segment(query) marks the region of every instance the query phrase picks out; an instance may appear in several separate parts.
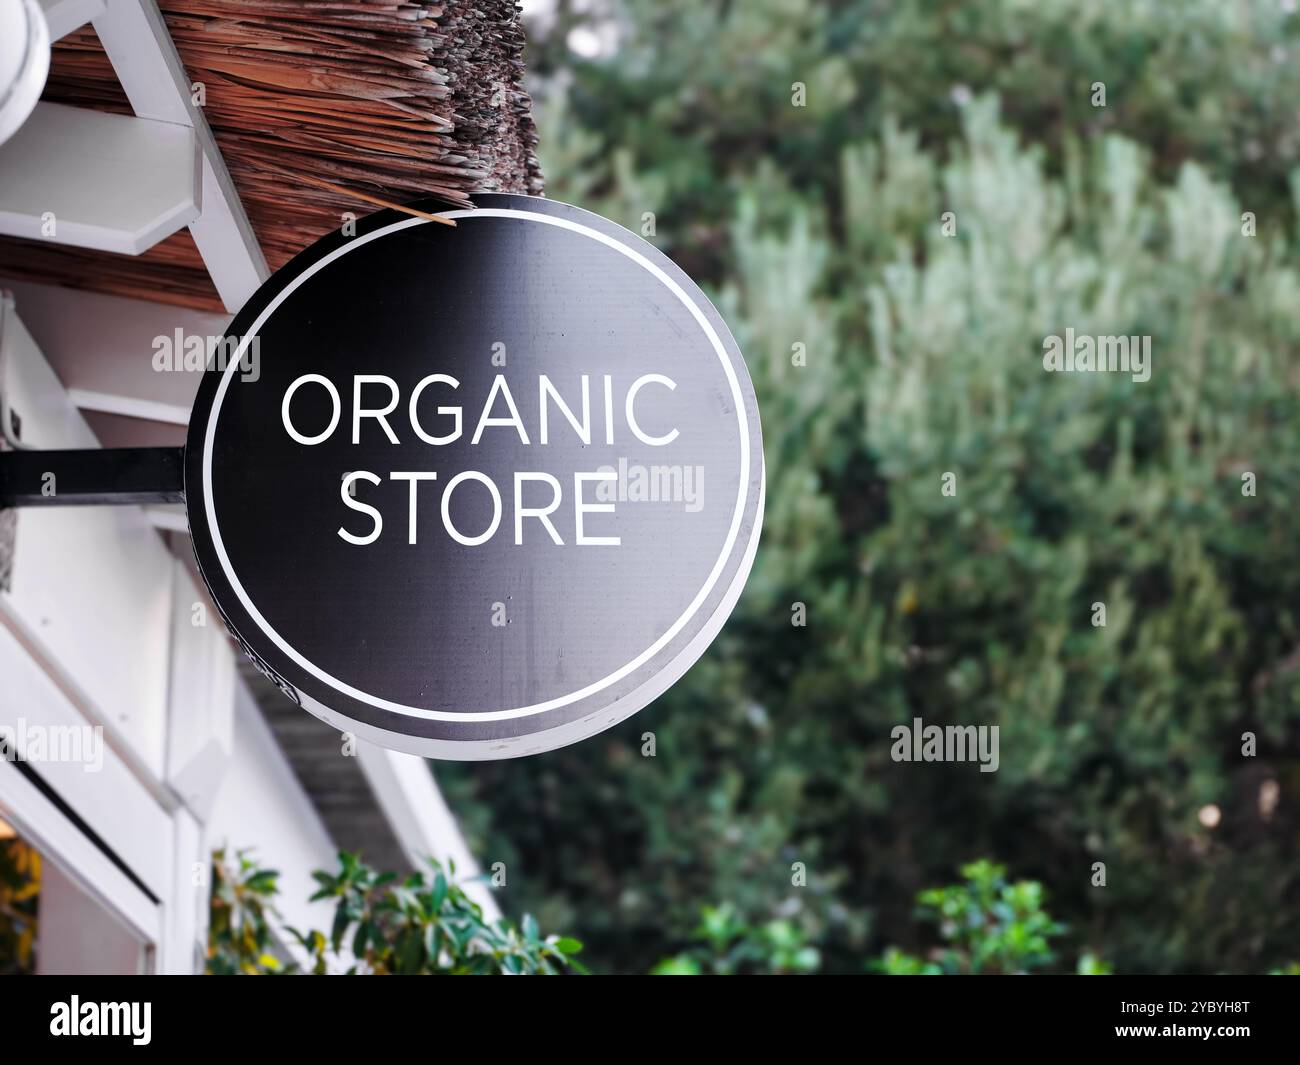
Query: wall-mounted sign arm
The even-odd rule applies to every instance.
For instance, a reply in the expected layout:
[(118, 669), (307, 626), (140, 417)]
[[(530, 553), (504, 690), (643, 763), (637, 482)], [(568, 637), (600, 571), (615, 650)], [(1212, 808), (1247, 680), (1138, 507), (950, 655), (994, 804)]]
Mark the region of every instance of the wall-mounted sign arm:
[(184, 502), (184, 448), (173, 447), (59, 450), (17, 450), (0, 452), (0, 508), (38, 506), (136, 505)]

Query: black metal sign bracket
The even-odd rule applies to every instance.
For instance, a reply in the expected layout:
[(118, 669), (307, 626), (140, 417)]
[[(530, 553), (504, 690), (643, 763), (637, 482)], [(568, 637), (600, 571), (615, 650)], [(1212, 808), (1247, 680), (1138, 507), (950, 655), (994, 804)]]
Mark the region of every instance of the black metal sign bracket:
[(132, 505), (184, 503), (184, 447), (155, 447), (64, 450), (39, 450), (29, 449), (0, 451), (0, 508), (42, 506)]

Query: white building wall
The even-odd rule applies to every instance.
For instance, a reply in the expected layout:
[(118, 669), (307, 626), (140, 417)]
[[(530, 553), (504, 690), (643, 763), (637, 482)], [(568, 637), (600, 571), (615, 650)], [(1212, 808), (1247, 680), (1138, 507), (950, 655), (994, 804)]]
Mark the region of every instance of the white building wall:
[(205, 830), (205, 852), (224, 846), (232, 850), (251, 849), (256, 860), (280, 871), (280, 897), (275, 901), (283, 923), (305, 932), (312, 927), (328, 932), (334, 909), (325, 902), (308, 903), (317, 886), (309, 874), (316, 869), (334, 870), (337, 864), (335, 847), (271, 734), (246, 687), (240, 682), (235, 691), (234, 751)]
[[(207, 602), (185, 567), (174, 558), (142, 507), (19, 508), (11, 587), (0, 593), (0, 725), (103, 728), (103, 763), (90, 773), (81, 764), (46, 764), (33, 767), (103, 845), (98, 846), (16, 768), (0, 763), (0, 812), (56, 865), (52, 906), (67, 908), (77, 896), (59, 891), (67, 880), (141, 938), (155, 972), (199, 972), (206, 935), (209, 855), (216, 846), (252, 850), (258, 861), (281, 872), (277, 905), (283, 923), (305, 930), (330, 928), (332, 906), (307, 901), (316, 888), (311, 871), (336, 868), (336, 848), (244, 685), (234, 674), (231, 646), (214, 611), (195, 625), (195, 605)], [(85, 376), (85, 393), (104, 409), (143, 386), (160, 387), (155, 373), (131, 382), (148, 356), (142, 334), (182, 315), (216, 329), (216, 318), (132, 301), (21, 284), (21, 303), (36, 314), (33, 332), (12, 315), (1, 387), (22, 419), (22, 442), (45, 450), (99, 446), (68, 388), (51, 367), (32, 332), (56, 345), (62, 374)], [(369, 747), (360, 752), (360, 769), (405, 852), (417, 864), (427, 855), (453, 859), (463, 877), (478, 871), (424, 761)], [(69, 927), (54, 949), (52, 964), (69, 965), (82, 933)], [(140, 397), (139, 414), (175, 407), (169, 391)], [(193, 388), (192, 374), (165, 374), (164, 389)], [(119, 375), (92, 363), (108, 352), (130, 370)], [(496, 904), (482, 884), (468, 888), (494, 917)], [(104, 854), (103, 846), (122, 861), (138, 885)], [(123, 956), (111, 950), (112, 958), (86, 963), (116, 965)], [(114, 338), (114, 323), (132, 335)]]

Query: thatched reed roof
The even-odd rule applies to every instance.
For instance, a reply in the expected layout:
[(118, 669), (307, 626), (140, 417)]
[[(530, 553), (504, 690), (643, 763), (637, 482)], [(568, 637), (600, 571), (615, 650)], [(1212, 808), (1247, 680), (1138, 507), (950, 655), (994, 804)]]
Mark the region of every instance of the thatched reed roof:
[[(341, 222), (342, 212), (370, 213), (369, 204), (312, 183), (321, 179), (400, 203), (431, 195), (462, 206), (473, 191), (542, 192), (530, 100), (522, 88), (523, 29), (513, 0), (159, 0), (190, 81), (205, 85), (204, 111), (272, 270)], [(0, 273), (220, 311), (220, 302), (187, 230), (134, 257), (0, 238)], [(128, 113), (130, 107), (92, 30), (86, 28), (57, 43), (44, 100)]]

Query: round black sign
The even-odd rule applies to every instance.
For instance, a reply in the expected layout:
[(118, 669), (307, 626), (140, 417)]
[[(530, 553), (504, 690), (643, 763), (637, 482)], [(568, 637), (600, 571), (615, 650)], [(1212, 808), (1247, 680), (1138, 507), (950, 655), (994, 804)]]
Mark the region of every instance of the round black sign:
[(756, 550), (763, 508), (764, 468), (757, 404), (743, 360), (724, 322), (688, 276), (648, 243), (598, 216), (554, 201), (492, 194), (474, 210), (446, 212), (456, 228), (388, 211), (320, 241), (271, 278), (237, 315), (200, 388), (189, 429), (185, 489), (197, 560), (215, 602), (247, 653), (290, 697), (328, 723), (389, 747), (431, 757), (470, 759), (513, 757), (563, 746), (608, 727), (647, 705), (685, 672), (719, 631), (742, 588)]

